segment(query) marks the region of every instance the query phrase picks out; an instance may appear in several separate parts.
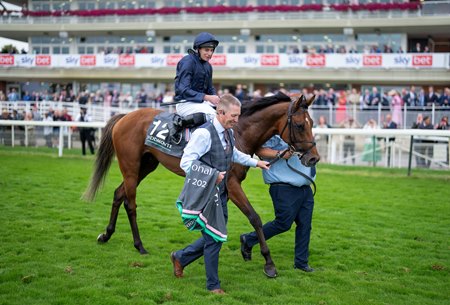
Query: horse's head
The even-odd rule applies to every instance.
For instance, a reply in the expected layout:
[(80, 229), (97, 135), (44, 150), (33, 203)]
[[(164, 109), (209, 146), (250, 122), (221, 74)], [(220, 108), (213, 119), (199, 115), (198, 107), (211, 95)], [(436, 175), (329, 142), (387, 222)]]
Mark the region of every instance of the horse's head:
[(314, 166), (320, 159), (312, 131), (313, 125), (313, 121), (308, 112), (308, 107), (313, 103), (315, 96), (313, 96), (308, 100), (302, 95), (295, 102), (295, 100), (290, 103), (287, 115), (287, 121), (280, 135), (286, 143), (288, 143), (292, 151), (298, 153), (302, 164), (306, 166)]

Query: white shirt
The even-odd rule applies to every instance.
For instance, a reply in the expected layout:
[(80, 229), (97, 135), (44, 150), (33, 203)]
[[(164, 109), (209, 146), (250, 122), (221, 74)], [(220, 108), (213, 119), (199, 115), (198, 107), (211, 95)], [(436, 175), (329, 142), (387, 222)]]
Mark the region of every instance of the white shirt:
[[(180, 166), (187, 174), (190, 168), (193, 161), (198, 160), (211, 149), (211, 136), (208, 130), (204, 128), (197, 128), (192, 134), (191, 138), (188, 143), (184, 150), (184, 152), (180, 162)], [(245, 166), (256, 167), (257, 163), (257, 160), (246, 154), (240, 151), (236, 147), (235, 146), (233, 150), (232, 161)], [(219, 135), (220, 141), (225, 150), (227, 144), (224, 137), (224, 128), (217, 119), (215, 116), (212, 122)]]

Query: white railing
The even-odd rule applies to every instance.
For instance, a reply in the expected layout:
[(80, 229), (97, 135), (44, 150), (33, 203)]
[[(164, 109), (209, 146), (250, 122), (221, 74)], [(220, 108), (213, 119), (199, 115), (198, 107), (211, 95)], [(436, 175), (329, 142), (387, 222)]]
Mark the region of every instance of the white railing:
[[(364, 129), (314, 128), (313, 132), (316, 137), (317, 147), (324, 163), (338, 164), (363, 165), (404, 168), (423, 167), (438, 169), (450, 169), (449, 164), (450, 130), (440, 130), (406, 129), (402, 130), (392, 129), (378, 129), (370, 130)], [(14, 146), (19, 145), (30, 146), (30, 127), (59, 127), (57, 138), (58, 156), (62, 157), (64, 147), (70, 148), (74, 147), (72, 127), (90, 127), (98, 130), (97, 137), (101, 138), (101, 129), (107, 124), (103, 122), (44, 122), (0, 120), (0, 145)], [(41, 133), (33, 131), (34, 146), (46, 146)], [(349, 152), (344, 151), (349, 144), (353, 144), (353, 150)], [(19, 133), (20, 126), (24, 129)]]
[[(45, 113), (55, 110), (62, 111), (64, 108), (74, 121), (75, 120), (82, 106), (77, 102), (55, 102), (51, 101), (29, 102), (22, 101), (16, 102), (0, 102), (0, 110), (11, 113), (15, 110), (22, 114), (24, 112), (32, 112), (34, 105), (42, 120)], [(94, 122), (105, 122), (109, 120), (112, 115), (119, 113), (128, 113), (137, 109), (149, 107), (171, 112), (175, 112), (175, 105), (166, 106), (163, 104), (153, 101), (149, 101), (144, 105), (140, 105), (134, 104), (130, 107), (120, 104), (116, 107), (105, 106), (89, 103), (83, 106), (87, 109), (87, 112)], [(437, 124), (444, 115), (450, 117), (450, 107), (440, 107), (433, 104), (432, 106), (422, 107), (403, 106), (402, 113), (402, 123), (397, 125), (399, 129), (406, 129), (411, 127), (416, 120), (418, 112), (425, 116), (430, 116), (432, 124)], [(383, 121), (387, 113), (393, 114), (390, 107), (380, 105), (362, 110), (358, 104), (347, 105), (344, 117), (353, 117), (362, 127), (369, 119), (373, 119), (377, 122), (378, 126), (382, 126)], [(320, 116), (325, 116), (329, 125), (336, 127), (340, 124), (338, 119), (336, 106), (317, 106), (313, 104), (310, 110), (311, 117), (317, 122)]]

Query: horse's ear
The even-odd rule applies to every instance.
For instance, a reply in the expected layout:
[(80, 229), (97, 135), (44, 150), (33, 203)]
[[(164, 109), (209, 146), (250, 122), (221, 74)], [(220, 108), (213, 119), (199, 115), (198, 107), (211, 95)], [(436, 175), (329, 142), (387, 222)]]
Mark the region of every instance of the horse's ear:
[(308, 107), (312, 105), (315, 100), (315, 95), (312, 95), (310, 99), (307, 101), (306, 102), (306, 103)]
[(301, 106), (305, 98), (303, 94), (300, 94), (297, 100), (297, 102), (296, 100), (292, 106), (292, 113), (295, 113)]

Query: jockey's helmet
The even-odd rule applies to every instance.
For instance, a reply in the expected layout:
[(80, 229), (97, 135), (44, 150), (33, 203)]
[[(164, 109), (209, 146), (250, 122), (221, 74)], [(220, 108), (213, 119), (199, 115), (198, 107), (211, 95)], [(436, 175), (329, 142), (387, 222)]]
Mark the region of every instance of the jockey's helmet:
[(207, 32), (203, 32), (199, 34), (198, 34), (194, 40), (193, 49), (196, 50), (200, 48), (211, 48), (215, 49), (219, 43), (219, 42), (215, 37), (215, 36)]

